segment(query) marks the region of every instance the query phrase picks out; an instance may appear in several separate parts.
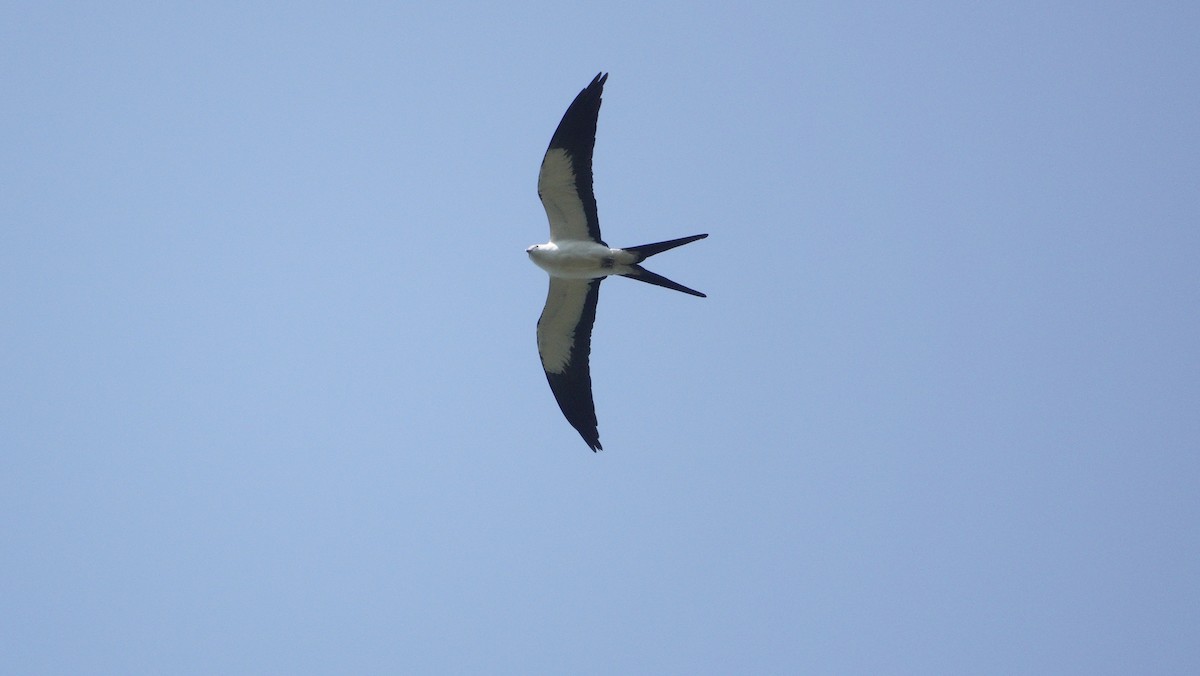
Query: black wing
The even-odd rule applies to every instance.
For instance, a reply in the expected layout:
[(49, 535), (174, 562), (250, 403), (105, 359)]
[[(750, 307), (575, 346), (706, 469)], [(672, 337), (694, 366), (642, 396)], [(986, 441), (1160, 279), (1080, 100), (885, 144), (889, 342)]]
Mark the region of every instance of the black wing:
[(601, 450), (591, 385), (589, 361), (591, 337), (598, 301), (598, 289), (603, 278), (584, 280), (551, 278), (546, 304), (538, 322), (537, 333), (539, 354), (549, 384), (562, 413), (593, 451)]
[(589, 239), (602, 244), (595, 197), (593, 191), (592, 161), (602, 90), (608, 74), (597, 74), (589, 86), (578, 94), (565, 113), (552, 138), (539, 172), (538, 191), (550, 221), (551, 241), (566, 239), (580, 240)]

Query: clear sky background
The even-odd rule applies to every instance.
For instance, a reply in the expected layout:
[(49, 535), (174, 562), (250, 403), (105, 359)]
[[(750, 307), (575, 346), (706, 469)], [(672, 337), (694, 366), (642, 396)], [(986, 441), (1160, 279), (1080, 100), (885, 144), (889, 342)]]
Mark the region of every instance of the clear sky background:
[[(11, 674), (779, 673), (1195, 674), (1200, 672), (1200, 7), (1193, 2), (645, 3), (29, 3), (7, 3), (0, 14), (0, 540), (0, 672)], [(534, 179), (547, 142), (569, 101), (600, 70), (609, 71), (594, 163), (601, 225), (610, 245), (634, 245), (707, 231), (711, 238), (656, 258), (651, 269), (710, 294), (705, 300), (618, 278), (603, 284), (591, 362), (604, 452), (592, 454), (558, 411), (537, 360), (534, 329), (548, 282), (523, 251), (549, 236)]]

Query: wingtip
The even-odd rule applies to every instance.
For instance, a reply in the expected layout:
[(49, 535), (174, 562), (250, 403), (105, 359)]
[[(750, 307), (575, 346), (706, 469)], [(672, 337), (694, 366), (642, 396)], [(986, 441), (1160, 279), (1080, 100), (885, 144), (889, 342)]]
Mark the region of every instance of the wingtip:
[(576, 425), (574, 420), (570, 422), (585, 443), (594, 453), (603, 450), (599, 437), (598, 424), (594, 423), (590, 424)]

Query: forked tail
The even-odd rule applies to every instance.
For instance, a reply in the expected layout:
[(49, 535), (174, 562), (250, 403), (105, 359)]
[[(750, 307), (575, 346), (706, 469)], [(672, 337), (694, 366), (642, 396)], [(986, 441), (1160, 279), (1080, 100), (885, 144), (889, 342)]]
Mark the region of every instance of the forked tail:
[(707, 297), (704, 293), (689, 288), (648, 270), (637, 264), (654, 255), (708, 237), (706, 233), (667, 241), (631, 247), (624, 247), (623, 250), (637, 256), (635, 264), (631, 265), (632, 271), (621, 275), (629, 278), (700, 297)]

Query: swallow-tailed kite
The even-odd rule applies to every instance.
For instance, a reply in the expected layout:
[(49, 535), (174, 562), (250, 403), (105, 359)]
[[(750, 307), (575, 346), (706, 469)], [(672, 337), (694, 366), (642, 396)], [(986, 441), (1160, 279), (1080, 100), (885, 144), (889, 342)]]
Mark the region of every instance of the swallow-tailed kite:
[(600, 283), (606, 276), (619, 275), (700, 297), (706, 295), (642, 268), (639, 263), (656, 254), (707, 237), (702, 234), (651, 244), (622, 248), (610, 248), (601, 237), (592, 182), (592, 158), (602, 91), (608, 75), (601, 73), (579, 93), (565, 113), (554, 134), (542, 162), (538, 180), (538, 192), (549, 219), (550, 241), (527, 248), (530, 259), (550, 275), (548, 296), (537, 326), (538, 350), (550, 387), (564, 415), (594, 452), (601, 449), (591, 386), (589, 354)]

